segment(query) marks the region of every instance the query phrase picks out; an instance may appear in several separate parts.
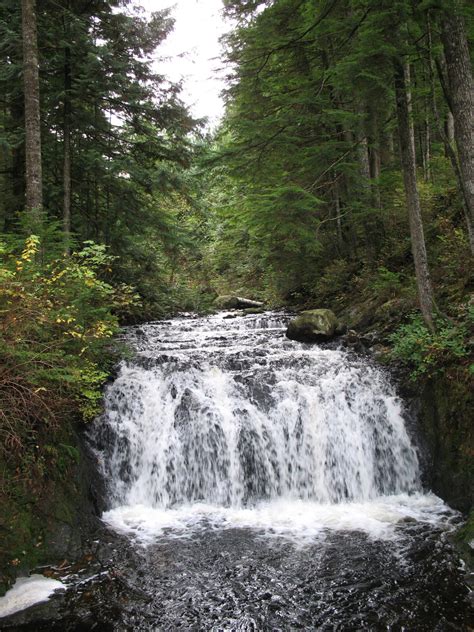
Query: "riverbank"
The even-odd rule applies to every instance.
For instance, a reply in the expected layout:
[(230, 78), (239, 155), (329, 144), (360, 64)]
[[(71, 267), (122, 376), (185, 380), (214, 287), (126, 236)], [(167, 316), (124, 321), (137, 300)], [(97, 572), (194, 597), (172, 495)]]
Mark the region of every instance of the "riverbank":
[[(406, 328), (410, 306), (402, 299), (359, 301), (354, 293), (342, 306), (338, 305), (338, 316), (357, 332), (354, 339), (361, 349), (366, 349), (380, 362), (390, 368), (397, 380), (402, 397), (407, 401), (417, 422), (426, 460), (425, 465), (425, 482), (432, 490), (452, 507), (462, 512), (466, 519), (466, 526), (459, 530), (453, 540), (470, 569), (474, 569), (474, 557), (472, 545), (474, 538), (474, 427), (472, 413), (474, 409), (474, 382), (472, 344), (472, 325), (468, 325), (458, 348), (462, 350), (462, 354), (453, 354), (448, 336), (444, 341), (427, 341), (414, 329)], [(404, 342), (404, 337), (412, 336), (407, 345), (410, 353), (400, 354), (397, 345)], [(464, 296), (464, 303), (469, 306), (468, 296)], [(462, 313), (461, 300), (456, 310)]]
[(97, 465), (85, 443), (83, 426), (64, 424), (60, 434), (37, 437), (39, 451), (48, 446), (55, 451), (54, 458), (47, 462), (45, 471), (30, 479), (18, 476), (18, 472), (11, 471), (11, 464), (0, 463), (2, 476), (0, 529), (2, 533), (0, 551), (0, 595), (4, 593), (17, 576), (26, 576), (33, 570), (44, 565), (60, 566), (81, 558), (86, 550), (86, 543), (100, 524), (100, 515), (104, 508), (102, 482), (98, 472)]

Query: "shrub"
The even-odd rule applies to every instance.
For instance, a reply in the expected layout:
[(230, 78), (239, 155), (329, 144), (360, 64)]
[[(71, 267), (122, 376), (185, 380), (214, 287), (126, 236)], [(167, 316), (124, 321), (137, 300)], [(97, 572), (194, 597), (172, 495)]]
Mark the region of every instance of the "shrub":
[(369, 285), (369, 289), (375, 292), (376, 295), (382, 300), (387, 300), (400, 294), (403, 286), (403, 276), (401, 273), (392, 271), (381, 265), (377, 270), (377, 274), (373, 281)]
[(339, 300), (350, 288), (352, 284), (355, 271), (355, 265), (343, 259), (336, 259), (325, 266), (323, 273), (316, 283), (315, 292), (316, 298)]
[(474, 323), (474, 312), (472, 308), (467, 312), (465, 321), (457, 323), (444, 319), (438, 318), (436, 322), (436, 332), (430, 332), (419, 315), (412, 315), (409, 322), (400, 326), (390, 337), (393, 347), (392, 352), (393, 357), (401, 360), (412, 367), (411, 377), (415, 379), (424, 375), (429, 376), (441, 371), (450, 364), (456, 361), (465, 361), (466, 366), (470, 354), (469, 345), (469, 324)]
[(119, 327), (115, 312), (139, 300), (132, 288), (122, 285), (115, 287), (103, 280), (100, 275), (107, 271), (112, 259), (104, 247), (88, 241), (81, 250), (70, 257), (63, 256), (49, 261), (43, 261), (39, 237), (31, 235), (25, 242), (19, 255), (3, 244), (0, 251), (0, 453), (7, 461), (22, 451), (22, 463), (30, 459), (39, 463), (43, 455), (38, 454), (39, 446), (35, 438), (58, 427), (64, 421), (74, 419), (90, 420), (100, 411), (101, 385), (107, 377), (108, 363), (111, 357), (110, 340)]

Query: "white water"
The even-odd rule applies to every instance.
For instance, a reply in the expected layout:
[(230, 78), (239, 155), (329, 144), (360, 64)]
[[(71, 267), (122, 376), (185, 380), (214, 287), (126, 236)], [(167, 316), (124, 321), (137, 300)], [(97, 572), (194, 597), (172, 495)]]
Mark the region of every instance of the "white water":
[(65, 590), (65, 586), (59, 581), (47, 578), (42, 575), (35, 574), (29, 577), (17, 579), (14, 585), (4, 596), (0, 598), (0, 618), (6, 617), (31, 606), (48, 600), (53, 593), (58, 590)]
[(267, 536), (283, 536), (308, 541), (320, 536), (328, 529), (343, 531), (363, 531), (372, 538), (390, 540), (396, 537), (396, 525), (409, 519), (433, 525), (442, 523), (449, 524), (452, 513), (440, 499), (433, 495), (417, 494), (380, 497), (369, 502), (347, 502), (335, 504), (325, 504), (299, 500), (290, 501), (281, 499), (259, 503), (251, 507), (230, 508), (198, 503), (167, 510), (144, 505), (122, 506), (104, 513), (104, 520), (117, 531), (130, 535), (144, 543), (151, 543), (160, 535), (166, 534), (170, 537), (181, 537), (205, 528), (244, 528), (257, 529)]
[(408, 519), (432, 523), (449, 522), (450, 511), (436, 496), (422, 493), (417, 452), (407, 431), (401, 403), (385, 374), (366, 360), (342, 350), (321, 348), (288, 341), (284, 336), (284, 320), (275, 315), (242, 317), (228, 321), (221, 315), (200, 319), (183, 319), (143, 327), (130, 336), (139, 354), (134, 361), (123, 363), (119, 375), (106, 393), (106, 414), (95, 441), (103, 447), (103, 463), (113, 505), (103, 518), (114, 528), (149, 543), (162, 533), (180, 537), (201, 528), (247, 527), (270, 534), (314, 537), (327, 529), (362, 530), (377, 538), (394, 537), (398, 522)]

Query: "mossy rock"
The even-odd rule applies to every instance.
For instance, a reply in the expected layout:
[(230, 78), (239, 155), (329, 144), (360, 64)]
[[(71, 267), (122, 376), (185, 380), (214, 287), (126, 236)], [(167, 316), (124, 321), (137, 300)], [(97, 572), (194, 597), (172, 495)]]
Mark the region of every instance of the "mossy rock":
[(424, 382), (408, 385), (417, 402), (419, 411), (418, 417), (421, 431), (430, 456), (429, 478), (428, 483), (432, 490), (454, 508), (467, 514), (474, 505), (474, 427), (472, 423), (472, 412), (474, 405), (473, 391), (471, 381), (462, 380), (458, 368), (453, 368), (431, 378)]
[(334, 313), (328, 309), (316, 309), (304, 311), (289, 323), (286, 334), (289, 339), (305, 342), (316, 342), (329, 340), (338, 335), (343, 329)]
[(0, 470), (4, 483), (4, 489), (0, 490), (0, 534), (0, 597), (4, 594), (18, 575), (26, 575), (38, 565), (56, 563), (65, 559), (72, 560), (82, 557), (84, 543), (100, 523), (98, 518), (104, 506), (102, 480), (97, 470), (95, 459), (91, 456), (82, 436), (66, 420), (62, 428), (54, 433), (37, 437), (38, 444), (43, 448), (45, 444), (57, 448), (42, 475), (40, 470), (33, 479), (18, 479), (16, 472), (17, 461), (8, 462), (0, 457)]
[(375, 318), (375, 312), (378, 305), (377, 301), (373, 299), (369, 299), (361, 304), (359, 303), (355, 303), (346, 309), (343, 314), (343, 318), (347, 323), (350, 329), (354, 329), (358, 331), (364, 331), (374, 324)]

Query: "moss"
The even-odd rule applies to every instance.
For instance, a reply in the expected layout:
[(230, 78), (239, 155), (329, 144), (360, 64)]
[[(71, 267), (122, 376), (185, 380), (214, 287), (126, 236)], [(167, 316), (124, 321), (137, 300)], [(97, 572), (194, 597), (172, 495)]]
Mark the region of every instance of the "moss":
[(35, 511), (37, 500), (34, 494), (28, 492), (23, 485), (11, 479), (6, 482), (10, 489), (8, 495), (2, 495), (2, 515), (0, 521), (0, 528), (2, 532), (2, 545), (0, 549), (0, 590), (5, 590), (17, 574), (21, 574), (41, 562), (43, 552), (42, 547), (44, 539), (44, 526)]
[(0, 516), (0, 595), (4, 593), (17, 575), (26, 573), (37, 566), (46, 563), (53, 563), (78, 553), (82, 535), (80, 525), (93, 517), (94, 511), (89, 496), (90, 477), (93, 469), (81, 451), (80, 440), (71, 426), (67, 426), (55, 435), (56, 443), (52, 450), (52, 437), (48, 434), (36, 438), (37, 454), (41, 467), (35, 467), (35, 476), (18, 476), (22, 469), (22, 455), (16, 455), (7, 462), (0, 463), (3, 484), (0, 494), (0, 502), (2, 509)]
[(289, 339), (311, 342), (328, 339), (334, 336), (339, 324), (339, 322), (334, 313), (328, 309), (314, 309), (301, 312), (297, 317), (290, 321), (286, 334)]
[(224, 295), (215, 297), (214, 304), (217, 309), (234, 309), (239, 307), (239, 301), (236, 296), (230, 295)]
[(469, 512), (474, 503), (474, 430), (472, 422), (472, 411), (474, 407), (474, 396), (467, 377), (458, 370), (452, 369), (440, 375), (434, 376), (422, 383), (410, 384), (411, 394), (419, 403), (419, 419), (422, 432), (430, 454), (430, 484), (433, 490), (453, 507), (465, 513)]
[(459, 551), (461, 556), (465, 561), (469, 569), (474, 569), (474, 510), (472, 508), (465, 523), (456, 533), (454, 537), (454, 541)]
[(470, 512), (465, 524), (458, 530), (456, 536), (456, 540), (460, 543), (464, 543), (468, 544), (472, 542), (474, 543), (474, 508)]

